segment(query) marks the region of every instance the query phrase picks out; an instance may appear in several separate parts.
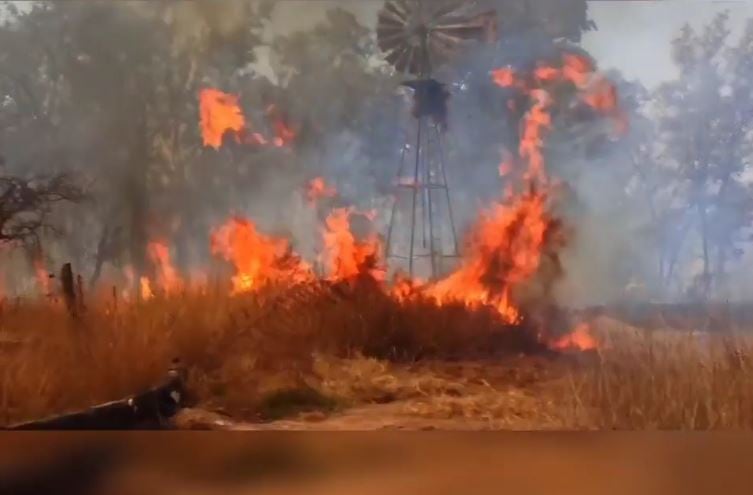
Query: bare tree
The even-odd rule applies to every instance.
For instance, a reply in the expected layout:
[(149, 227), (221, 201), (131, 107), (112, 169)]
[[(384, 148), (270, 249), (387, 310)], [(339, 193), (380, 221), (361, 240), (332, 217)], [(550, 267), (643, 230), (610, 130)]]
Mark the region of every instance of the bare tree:
[(0, 243), (23, 243), (37, 240), (40, 233), (44, 230), (56, 231), (56, 227), (47, 221), (54, 204), (65, 202), (79, 202), (85, 198), (85, 193), (70, 177), (64, 174), (60, 174), (50, 178), (38, 177), (29, 179), (7, 176), (0, 176)]

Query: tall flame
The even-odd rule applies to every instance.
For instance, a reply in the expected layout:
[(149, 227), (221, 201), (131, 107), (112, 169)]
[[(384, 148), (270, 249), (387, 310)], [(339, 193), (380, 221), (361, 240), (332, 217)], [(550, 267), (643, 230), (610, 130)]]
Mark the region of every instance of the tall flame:
[[(372, 234), (362, 241), (358, 241), (351, 230), (350, 218), (357, 213), (351, 208), (340, 208), (333, 210), (326, 219), (323, 234), (325, 250), (325, 263), (330, 280), (351, 280), (360, 276), (367, 275), (376, 280), (383, 281), (386, 273), (379, 265), (380, 243), (377, 237)], [(369, 219), (374, 220), (368, 213), (360, 213)]]
[(50, 282), (50, 276), (41, 259), (38, 258), (33, 261), (35, 273), (38, 288), (41, 294), (46, 296), (50, 295), (51, 291)]
[(168, 245), (162, 241), (153, 241), (148, 244), (147, 249), (148, 256), (154, 265), (157, 271), (157, 278), (159, 286), (164, 293), (169, 294), (173, 293), (181, 287), (182, 283), (181, 279), (172, 263)]
[(514, 290), (521, 284), (532, 279), (539, 269), (543, 253), (556, 238), (558, 225), (548, 213), (547, 195), (532, 189), (526, 193), (513, 198), (506, 204), (499, 203), (483, 214), (473, 231), (467, 251), (459, 268), (451, 275), (428, 289), (427, 294), (437, 300), (440, 304), (451, 301), (464, 303), (470, 306), (486, 305), (495, 308), (507, 323), (519, 323), (522, 314), (514, 301)]
[(206, 88), (201, 90), (199, 94), (200, 110), (200, 124), (204, 145), (216, 149), (221, 148), (225, 134), (231, 132), (239, 143), (265, 146), (286, 147), (291, 145), (296, 137), (296, 133), (275, 105), (270, 105), (265, 111), (274, 135), (269, 137), (260, 132), (252, 130), (251, 122), (245, 117), (239, 103), (238, 97), (213, 88)]
[(222, 146), (224, 134), (231, 131), (237, 134), (244, 130), (246, 125), (245, 118), (239, 105), (237, 96), (225, 93), (213, 88), (207, 88), (200, 91), (200, 123), (204, 145), (218, 149)]

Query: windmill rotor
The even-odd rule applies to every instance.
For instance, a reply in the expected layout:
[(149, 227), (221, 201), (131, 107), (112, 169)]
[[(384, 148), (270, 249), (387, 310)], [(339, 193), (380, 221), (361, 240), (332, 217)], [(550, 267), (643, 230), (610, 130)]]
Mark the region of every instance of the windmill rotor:
[(447, 62), (460, 53), (464, 47), (473, 42), (494, 40), (496, 36), (497, 24), (495, 11), (491, 11), (473, 14), (472, 11), (476, 5), (475, 0), (388, 0), (379, 13), (376, 32), (378, 45), (385, 55), (385, 59), (400, 73), (410, 74), (421, 77), (427, 76), (437, 67)]

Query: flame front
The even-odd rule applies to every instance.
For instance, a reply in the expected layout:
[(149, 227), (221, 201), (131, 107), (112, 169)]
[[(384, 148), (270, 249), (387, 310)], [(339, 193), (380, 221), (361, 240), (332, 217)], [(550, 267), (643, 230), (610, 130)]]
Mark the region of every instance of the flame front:
[(236, 273), (232, 278), (233, 293), (236, 294), (256, 290), (266, 284), (272, 282), (300, 283), (311, 279), (313, 275), (309, 266), (292, 253), (287, 240), (268, 237), (258, 232), (254, 222), (238, 217), (231, 219), (211, 235), (211, 249), (213, 254), (221, 256), (233, 264)]

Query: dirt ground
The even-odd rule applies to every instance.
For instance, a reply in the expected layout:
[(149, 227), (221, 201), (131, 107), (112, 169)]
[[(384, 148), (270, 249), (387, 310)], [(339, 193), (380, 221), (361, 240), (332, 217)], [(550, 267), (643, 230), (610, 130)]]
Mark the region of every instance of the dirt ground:
[[(568, 384), (568, 377), (574, 364), (570, 358), (520, 357), (497, 362), (435, 362), (416, 365), (383, 365), (382, 375), (371, 379), (370, 390), (364, 390), (360, 399), (351, 405), (328, 412), (314, 410), (302, 412), (289, 418), (265, 422), (240, 422), (222, 414), (200, 409), (186, 409), (175, 419), (177, 427), (183, 429), (209, 429), (250, 431), (269, 430), (353, 431), (376, 430), (436, 430), (451, 431), (474, 430), (556, 430), (565, 427), (562, 418), (562, 408), (557, 399)], [(352, 377), (341, 377), (353, 384)]]

